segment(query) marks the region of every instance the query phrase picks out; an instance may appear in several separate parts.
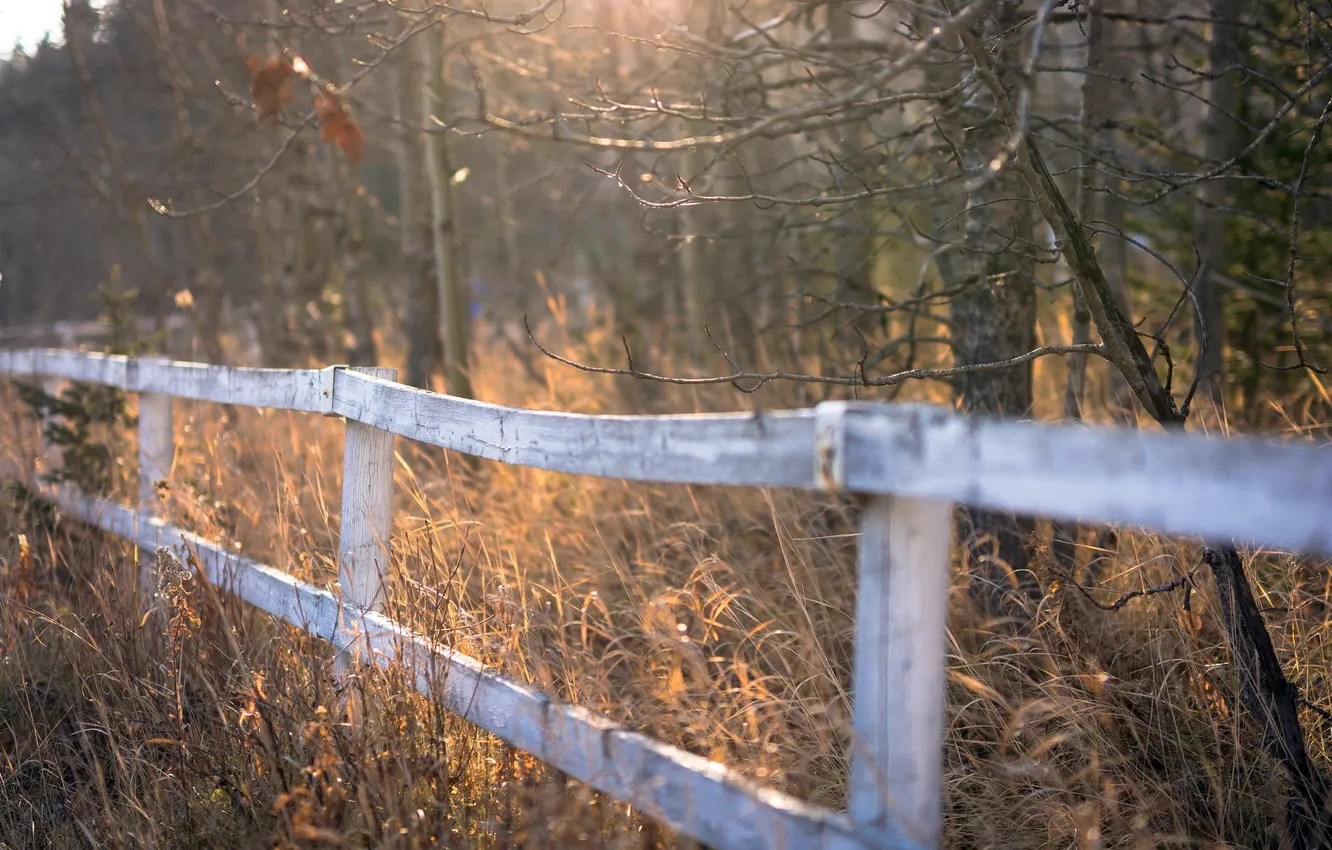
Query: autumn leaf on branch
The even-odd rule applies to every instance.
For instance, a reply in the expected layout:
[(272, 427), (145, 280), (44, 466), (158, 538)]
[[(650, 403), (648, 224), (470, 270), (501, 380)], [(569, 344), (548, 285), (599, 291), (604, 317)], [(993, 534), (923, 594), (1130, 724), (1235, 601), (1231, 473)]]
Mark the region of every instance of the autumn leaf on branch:
[(330, 88), (316, 93), (314, 100), (315, 110), (321, 125), (321, 141), (335, 141), (352, 163), (359, 163), (364, 153), (364, 137), (359, 127), (351, 120), (350, 111), (344, 99)]
[(291, 100), (292, 90), (287, 78), (296, 72), (293, 64), (285, 58), (279, 57), (263, 62), (253, 55), (247, 55), (245, 59), (246, 65), (252, 76), (252, 97), (259, 114), (259, 119), (275, 122), (283, 107)]

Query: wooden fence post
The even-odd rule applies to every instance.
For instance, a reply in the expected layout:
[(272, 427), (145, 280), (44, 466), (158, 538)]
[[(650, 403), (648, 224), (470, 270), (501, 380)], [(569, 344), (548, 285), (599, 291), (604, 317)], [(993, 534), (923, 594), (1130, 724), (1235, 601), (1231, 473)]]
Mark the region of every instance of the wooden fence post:
[[(382, 580), (388, 568), (393, 482), (394, 434), (369, 425), (348, 419), (346, 423), (339, 556), (339, 582), (344, 602), (368, 610), (380, 610), (384, 604)], [(393, 368), (364, 367), (350, 369), (376, 378), (397, 381), (397, 370)], [(341, 681), (351, 669), (350, 656), (354, 654), (350, 647), (337, 655), (334, 672)], [(359, 624), (346, 623), (347, 629), (356, 630)]]
[(946, 623), (951, 535), (951, 506), (945, 502), (889, 496), (872, 496), (862, 504), (853, 689), (854, 725), (849, 807), (850, 818), (869, 833), (890, 839), (895, 835), (927, 847), (937, 847), (941, 837), (941, 815)]
[[(46, 429), (56, 417), (52, 416), (43, 416), (39, 424), (41, 429), (40, 450), (38, 481), (41, 475), (48, 475), (63, 464), (62, 450), (60, 446), (50, 443), (46, 435)], [(51, 376), (43, 376), (40, 382), (41, 391), (49, 397), (58, 399), (64, 383), (60, 378)]]
[[(138, 426), (139, 454), (139, 509), (156, 517), (161, 516), (158, 483), (168, 481), (174, 460), (173, 403), (171, 396), (146, 393), (139, 396)], [(152, 597), (155, 581), (154, 568), (156, 553), (141, 549), (138, 592), (141, 605), (148, 605)]]

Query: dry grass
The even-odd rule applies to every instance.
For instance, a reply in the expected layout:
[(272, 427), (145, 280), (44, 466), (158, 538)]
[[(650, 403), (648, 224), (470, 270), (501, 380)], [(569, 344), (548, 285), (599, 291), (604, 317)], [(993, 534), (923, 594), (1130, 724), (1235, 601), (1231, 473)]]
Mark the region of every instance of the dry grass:
[[(358, 683), (368, 720), (353, 729), (338, 713), (327, 647), (193, 581), (176, 588), (144, 618), (131, 599), (137, 571), (129, 548), (15, 499), (0, 514), (0, 847), (456, 847), (676, 847), (676, 837), (431, 706), (390, 678), (367, 672)], [(484, 464), (473, 471), (453, 456), (399, 441), (393, 552), (387, 609), (403, 622), (558, 695), (818, 803), (841, 805), (846, 774), (855, 538), (850, 504), (808, 493), (628, 484)], [(1098, 610), (1040, 554), (1048, 590), (1023, 629), (981, 619), (966, 592), (966, 564), (959, 564), (952, 597), (946, 769), (949, 847), (1276, 847), (1284, 808), (1284, 782), (1231, 700), (1233, 687), (1209, 582), (1203, 578), (1187, 612), (1178, 593), (1139, 600), (1113, 614)], [(163, 507), (172, 520), (325, 587), (334, 585), (342, 427), (319, 417), (180, 404), (176, 464)], [(1315, 703), (1327, 696), (1328, 564), (1262, 554), (1254, 564), (1273, 635), (1291, 676)], [(538, 382), (503, 352), (485, 358), (476, 382), (489, 401), (593, 412), (735, 406), (736, 398), (621, 387), (562, 370)], [(1102, 601), (1185, 574), (1199, 559), (1196, 545), (1125, 532), (1112, 541), (1086, 539), (1076, 580)], [(31, 463), (32, 431), (11, 418), (0, 425), (0, 460), (15, 469)], [(1312, 713), (1305, 718), (1316, 757), (1326, 764), (1325, 725)]]

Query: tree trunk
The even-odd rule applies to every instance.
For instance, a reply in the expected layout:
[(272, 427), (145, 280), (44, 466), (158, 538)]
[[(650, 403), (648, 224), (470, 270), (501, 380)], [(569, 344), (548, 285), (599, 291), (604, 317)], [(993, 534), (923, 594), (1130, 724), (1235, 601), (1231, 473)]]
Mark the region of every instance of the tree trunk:
[(1332, 836), (1332, 823), (1328, 816), (1328, 786), (1308, 754), (1299, 720), (1299, 696), (1297, 687), (1286, 679), (1245, 572), (1242, 560), (1232, 545), (1205, 549), (1204, 560), (1212, 570), (1234, 665), (1239, 680), (1241, 701), (1263, 731), (1265, 747), (1286, 769), (1292, 788), (1288, 809), (1287, 833), (1291, 840), (1292, 850), (1312, 850), (1325, 847)]
[[(518, 222), (518, 216), (515, 206), (515, 190), (511, 175), (511, 152), (506, 150), (496, 152), (495, 160), (498, 202), (503, 250), (504, 286), (505, 290), (515, 290), (519, 287), (522, 276), (522, 247)], [(613, 227), (621, 224), (618, 220), (611, 223)]]
[[(1225, 223), (1228, 215), (1222, 208), (1227, 202), (1227, 181), (1213, 178), (1200, 184), (1195, 214), (1195, 240), (1202, 264), (1196, 283), (1200, 310), (1195, 315), (1195, 334), (1199, 345), (1206, 343), (1196, 366), (1203, 378), (1200, 385), (1217, 406), (1221, 404), (1226, 341), (1224, 284), (1221, 279), (1225, 275), (1226, 253)], [(1244, 0), (1212, 0), (1210, 14), (1216, 21), (1212, 23), (1208, 55), (1211, 76), (1204, 85), (1204, 102), (1208, 105), (1202, 128), (1205, 164), (1201, 167), (1212, 167), (1229, 159), (1237, 151), (1239, 127), (1233, 119), (1239, 104), (1242, 72), (1225, 71), (1229, 66), (1245, 61), (1239, 54), (1240, 27), (1232, 22), (1239, 18), (1246, 7)]]
[[(878, 294), (871, 280), (874, 265), (872, 228), (868, 214), (869, 199), (844, 204), (833, 226), (836, 284), (833, 296), (837, 303), (865, 306), (878, 305)], [(873, 145), (873, 138), (864, 120), (844, 125), (838, 129), (837, 156), (844, 168), (859, 174), (864, 159)], [(828, 3), (826, 10), (828, 34), (831, 42), (844, 44), (853, 40), (855, 19), (850, 13), (849, 0)], [(884, 314), (850, 308), (836, 312), (839, 328), (848, 323), (867, 336), (877, 327), (882, 327)], [(860, 181), (844, 173), (838, 190), (844, 194), (852, 194), (864, 188)]]
[[(360, 206), (359, 178), (353, 165), (336, 147), (326, 146), (323, 153), (330, 178), (326, 185), (332, 188), (332, 246), (341, 267), (342, 290), (341, 333), (345, 360), (352, 366), (372, 366), (377, 363), (378, 353), (374, 337), (375, 322), (371, 306), (370, 288), (366, 280), (364, 228)], [(322, 44), (321, 62), (325, 67), (337, 69), (339, 76), (345, 63), (341, 44), (335, 39)]]
[[(965, 218), (965, 256), (958, 261), (963, 289), (952, 301), (951, 334), (957, 366), (1005, 360), (1035, 348), (1036, 310), (1034, 260), (1027, 247), (1033, 239), (1033, 217), (1030, 205), (1014, 200), (1023, 196), (1022, 176), (1009, 167), (990, 178), (971, 194)], [(968, 509), (966, 531), (972, 563), (972, 592), (993, 616), (1011, 611), (1005, 601), (1010, 593), (1031, 596), (1039, 594), (1039, 585), (1028, 566), (1027, 538), (1034, 528), (1031, 520), (997, 512)], [(1027, 416), (1033, 400), (1031, 363), (1013, 368), (960, 375), (954, 386), (965, 410), (971, 413), (1010, 417)], [(1011, 135), (1003, 120), (983, 120), (966, 132), (962, 155), (970, 168), (980, 167), (1005, 151)], [(1003, 32), (1017, 22), (1017, 4), (1005, 1), (994, 24)], [(974, 106), (988, 117), (994, 113), (994, 100), (981, 96)], [(1017, 67), (1020, 56), (1006, 56), (1010, 67)]]
[[(638, 335), (642, 300), (649, 296), (636, 263), (634, 233), (637, 222), (629, 211), (634, 206), (617, 190), (607, 187), (610, 223), (605, 233), (608, 260), (606, 264), (614, 278), (609, 287), (614, 299), (617, 322), (622, 333), (633, 339)], [(639, 56), (628, 40), (616, 37), (608, 39), (608, 48), (603, 55), (600, 69), (606, 80), (632, 80), (640, 73)], [(625, 13), (626, 5), (618, 2), (600, 3), (602, 25), (608, 33), (626, 33)], [(632, 151), (624, 149), (621, 153), (623, 174), (639, 174), (645, 170)], [(555, 68), (552, 62), (551, 71), (553, 81)]]
[(343, 306), (348, 335), (346, 357), (349, 364), (359, 366), (375, 365), (378, 355), (373, 333), (374, 325), (363, 260), (364, 238), (356, 188), (357, 180), (349, 164), (342, 160), (340, 152), (330, 152), (332, 159), (331, 166), (336, 178), (337, 196), (335, 200), (337, 211), (335, 220), (336, 236), (342, 262), (343, 292)]
[[(463, 288), (456, 201), (445, 135), (431, 132), (426, 136), (424, 144), (426, 170), (431, 199), (432, 238), (441, 323), (439, 331), (443, 343), (446, 390), (451, 395), (467, 398), (473, 397), (468, 370), (468, 297)], [(426, 84), (422, 91), (423, 117), (436, 113), (444, 120), (447, 100), (445, 61), (443, 54), (443, 29), (432, 29), (418, 36)]]
[[(1103, 192), (1106, 180), (1100, 170), (1114, 154), (1106, 122), (1112, 111), (1111, 100), (1117, 91), (1116, 84), (1101, 75), (1111, 72), (1112, 24), (1104, 15), (1107, 0), (1092, 0), (1088, 7), (1086, 70), (1082, 87), (1081, 149), (1081, 181), (1077, 198), (1079, 214), (1084, 221), (1105, 220), (1111, 198)], [(1085, 392), (1088, 355), (1069, 355), (1065, 399), (1065, 417), (1080, 421), (1085, 413)], [(1125, 273), (1124, 240), (1108, 235), (1098, 239), (1098, 257), (1109, 281), (1122, 280)], [(1074, 291), (1073, 343), (1092, 342), (1090, 313), (1080, 291)]]
[[(1115, 155), (1107, 120), (1113, 113), (1118, 84), (1103, 75), (1116, 71), (1113, 65), (1114, 25), (1104, 14), (1108, 0), (1092, 0), (1088, 7), (1086, 69), (1082, 89), (1081, 149), (1081, 179), (1077, 196), (1079, 215), (1083, 221), (1101, 221), (1113, 228), (1119, 226), (1122, 219), (1121, 202), (1102, 191), (1107, 183), (1103, 171)], [(1099, 238), (1097, 254), (1108, 281), (1123, 295), (1121, 306), (1127, 311), (1126, 242), (1117, 236), (1107, 234)], [(1065, 418), (1081, 421), (1085, 414), (1088, 355), (1073, 354), (1068, 357), (1064, 409)], [(1052, 554), (1063, 569), (1072, 572), (1076, 563), (1077, 523), (1060, 521), (1054, 524)], [(1080, 289), (1074, 287), (1073, 344), (1093, 343), (1090, 311)], [(1119, 416), (1129, 420), (1121, 411), (1132, 412), (1133, 400), (1123, 379), (1111, 369), (1105, 373), (1113, 389)]]
[(284, 368), (290, 361), (290, 329), (286, 314), (288, 304), (282, 296), (286, 288), (283, 284), (284, 269), (278, 240), (274, 238), (269, 221), (276, 213), (271, 208), (277, 205), (256, 190), (250, 216), (257, 248), (262, 292), (259, 324), (261, 331), (261, 366)]
[(423, 90), (422, 68), (417, 52), (406, 50), (399, 68), (398, 108), (403, 127), (397, 158), (400, 198), (400, 224), (399, 239), (405, 290), (403, 323), (407, 339), (406, 381), (410, 385), (429, 390), (432, 376), (441, 356), (439, 297), (431, 257), (431, 227), (428, 195), (419, 184), (424, 161), (423, 144), (418, 129), (426, 124), (422, 114)]

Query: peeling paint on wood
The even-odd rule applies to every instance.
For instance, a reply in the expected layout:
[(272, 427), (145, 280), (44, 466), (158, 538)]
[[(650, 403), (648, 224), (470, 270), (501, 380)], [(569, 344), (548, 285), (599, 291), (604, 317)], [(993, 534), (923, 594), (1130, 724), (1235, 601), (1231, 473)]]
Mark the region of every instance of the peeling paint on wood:
[(336, 374), (335, 413), (418, 441), (501, 462), (560, 472), (647, 481), (810, 488), (814, 485), (812, 412), (662, 416), (598, 416), (516, 409), (437, 394), (341, 370)]
[(945, 645), (952, 519), (950, 503), (891, 496), (875, 496), (861, 510), (853, 689), (854, 734), (851, 742), (850, 817), (862, 827), (885, 834), (895, 828), (924, 846), (939, 846), (942, 817), (941, 789), (945, 714)]
[(980, 507), (1089, 523), (1123, 523), (1169, 533), (1304, 551), (1332, 552), (1332, 444), (1247, 438), (1225, 440), (1197, 435), (1154, 433), (1070, 425), (1051, 426), (956, 415), (938, 408), (907, 405), (864, 405), (847, 414), (847, 489), (853, 492), (895, 494), (945, 500)]
[(263, 408), (317, 412), (323, 409), (321, 401), (322, 370), (250, 369), (90, 353), (41, 349), (37, 350), (0, 351), (0, 372), (21, 375), (44, 375), (107, 385), (138, 393), (151, 393), (181, 398)]
[[(174, 459), (173, 402), (171, 395), (144, 394), (139, 397), (138, 426), (139, 454), (139, 508), (149, 515), (158, 516), (160, 512), (159, 485), (168, 485)], [(154, 569), (156, 564), (155, 549), (141, 549), (138, 597), (143, 605), (150, 599), (155, 582)]]
[[(389, 564), (393, 486), (394, 434), (348, 418), (345, 424), (343, 478), (339, 548), (339, 583), (343, 599), (362, 609), (377, 611), (384, 605), (384, 580)], [(396, 370), (391, 368), (365, 367), (356, 371), (389, 381), (396, 379)], [(335, 669), (341, 681), (350, 670), (349, 657), (345, 654), (338, 657)], [(360, 711), (348, 704), (354, 716)]]

